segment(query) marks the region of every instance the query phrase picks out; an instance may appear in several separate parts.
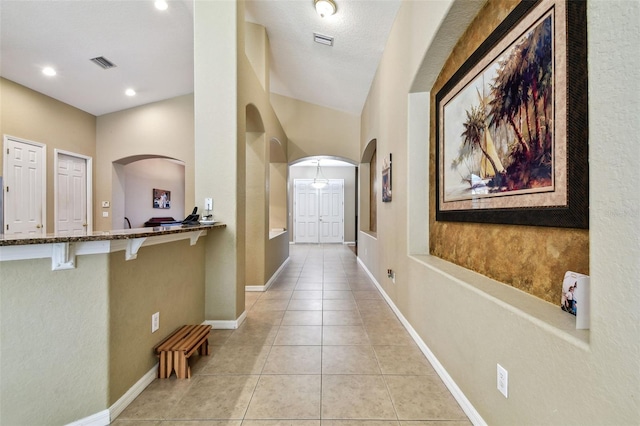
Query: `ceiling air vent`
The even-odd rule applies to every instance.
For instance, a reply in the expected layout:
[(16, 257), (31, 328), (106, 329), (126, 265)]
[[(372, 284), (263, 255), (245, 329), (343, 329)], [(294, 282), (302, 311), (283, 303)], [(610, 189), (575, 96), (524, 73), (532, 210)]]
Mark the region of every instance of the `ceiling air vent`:
[(118, 66), (116, 65), (104, 57), (100, 56), (101, 57), (97, 57), (90, 59), (92, 62), (104, 69), (108, 69), (113, 68)]
[(333, 45), (334, 38), (329, 36), (323, 35), (316, 33), (314, 33), (314, 41), (318, 43), (330, 46), (334, 46)]

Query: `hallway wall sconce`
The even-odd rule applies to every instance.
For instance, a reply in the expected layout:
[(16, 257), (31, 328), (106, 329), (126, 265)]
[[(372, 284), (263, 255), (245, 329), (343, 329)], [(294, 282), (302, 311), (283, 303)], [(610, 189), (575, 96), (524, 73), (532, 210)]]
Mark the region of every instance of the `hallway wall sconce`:
[(337, 7), (333, 0), (314, 0), (314, 5), (317, 13), (323, 18), (326, 16), (330, 16), (336, 13)]
[(316, 175), (311, 184), (312, 187), (316, 189), (320, 189), (324, 188), (328, 185), (329, 181), (324, 176), (321, 170), (320, 164), (320, 160), (318, 160)]

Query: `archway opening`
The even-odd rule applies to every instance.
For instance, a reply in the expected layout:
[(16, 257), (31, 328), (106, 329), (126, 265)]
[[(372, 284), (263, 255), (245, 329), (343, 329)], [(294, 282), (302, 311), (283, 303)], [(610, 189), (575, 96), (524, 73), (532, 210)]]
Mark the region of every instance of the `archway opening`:
[[(170, 218), (179, 222), (184, 218), (185, 210), (185, 163), (181, 160), (164, 156), (152, 155), (137, 155), (123, 158), (113, 162), (112, 198), (110, 208), (112, 220), (112, 229), (141, 228), (152, 218), (165, 217), (164, 223), (171, 222)], [(155, 201), (156, 193), (164, 193), (162, 206)]]
[[(357, 163), (347, 158), (330, 156), (311, 156), (296, 160), (289, 165), (289, 187), (290, 191), (289, 204), (289, 229), (293, 230), (289, 237), (291, 242), (321, 243), (326, 242), (338, 242), (355, 246), (357, 241), (357, 226), (358, 170)], [(318, 161), (322, 176), (339, 187), (315, 190), (308, 186), (316, 176), (318, 172)], [(337, 213), (343, 223), (337, 224)], [(341, 237), (337, 236), (341, 231)]]

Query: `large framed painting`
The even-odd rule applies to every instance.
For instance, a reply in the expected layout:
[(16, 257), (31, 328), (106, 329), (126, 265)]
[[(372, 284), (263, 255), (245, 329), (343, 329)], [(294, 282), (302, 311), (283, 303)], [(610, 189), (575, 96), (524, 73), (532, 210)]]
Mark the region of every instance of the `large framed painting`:
[(584, 1), (546, 0), (526, 1), (521, 2), (451, 78), (436, 95), (436, 220), (588, 228), (588, 139), (586, 41), (586, 5)]

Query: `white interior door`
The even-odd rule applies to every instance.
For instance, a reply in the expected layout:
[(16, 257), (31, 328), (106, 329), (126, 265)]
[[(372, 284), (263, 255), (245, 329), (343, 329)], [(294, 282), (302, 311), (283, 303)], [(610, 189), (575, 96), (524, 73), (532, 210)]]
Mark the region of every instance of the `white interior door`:
[(46, 145), (4, 135), (4, 154), (5, 188), (4, 216), (5, 226), (4, 233), (9, 235), (16, 234), (40, 235), (46, 233)]
[(329, 179), (329, 185), (321, 190), (311, 187), (312, 179), (294, 179), (294, 242), (299, 243), (342, 243), (344, 239), (344, 179)]
[(296, 243), (318, 243), (318, 226), (319, 222), (318, 217), (318, 190), (310, 186), (313, 180), (307, 179), (296, 179), (294, 182), (294, 200), (295, 222), (294, 235)]
[(338, 179), (330, 179), (328, 185), (324, 188), (320, 189), (320, 205), (319, 224), (320, 228), (319, 235), (319, 243), (342, 243), (344, 240), (344, 180)]
[(72, 155), (66, 153), (56, 152), (56, 169), (57, 171), (55, 192), (56, 196), (56, 233), (64, 235), (80, 235), (85, 233), (90, 230), (87, 210), (88, 186), (87, 174), (88, 170), (87, 164), (88, 160), (80, 156)]

